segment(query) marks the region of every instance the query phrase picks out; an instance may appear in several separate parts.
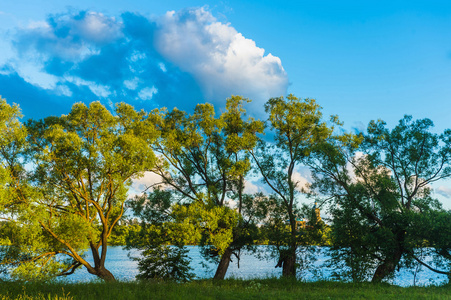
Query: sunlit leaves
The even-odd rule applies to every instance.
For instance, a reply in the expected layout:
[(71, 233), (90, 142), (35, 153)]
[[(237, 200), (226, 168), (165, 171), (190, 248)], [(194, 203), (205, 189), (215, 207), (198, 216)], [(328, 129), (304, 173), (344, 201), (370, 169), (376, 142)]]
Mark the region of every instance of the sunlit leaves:
[(296, 276), (296, 251), (298, 246), (307, 242), (307, 235), (302, 234), (304, 230), (297, 228), (297, 219), (301, 217), (298, 209), (299, 201), (299, 194), (303, 189), (301, 181), (295, 176), (300, 167), (305, 165), (312, 151), (320, 144), (331, 135), (334, 129), (333, 125), (338, 123), (338, 117), (331, 117), (332, 122), (331, 126), (322, 120), (321, 107), (312, 99), (300, 99), (291, 94), (287, 97), (271, 98), (265, 105), (265, 110), (269, 115), (268, 120), (269, 126), (274, 136), (274, 143), (260, 140), (257, 147), (251, 152), (258, 169), (258, 174), (262, 176), (263, 182), (268, 185), (272, 192), (274, 201), (278, 204), (277, 213), (269, 220), (268, 225), (270, 236), (269, 243), (274, 245), (279, 255), (279, 266), (283, 266), (283, 276)]
[[(26, 135), (17, 136), (27, 140), (29, 147), (20, 162), (24, 163), (24, 158), (29, 158), (28, 164), (29, 172), (26, 185), (20, 188), (19, 202), (8, 210), (15, 213), (14, 220), (21, 223), (16, 233), (11, 235), (11, 244), (23, 253), (27, 253), (25, 259), (19, 255), (16, 262), (12, 262), (16, 267), (16, 275), (23, 273), (25, 277), (29, 276), (33, 262), (37, 270), (46, 266), (48, 275), (65, 271), (75, 261), (87, 268), (91, 273), (105, 279), (115, 279), (104, 267), (106, 251), (98, 252), (107, 247), (108, 239), (113, 229), (124, 213), (124, 203), (132, 179), (141, 176), (144, 172), (152, 167), (156, 159), (151, 147), (151, 142), (158, 136), (149, 114), (135, 111), (129, 104), (118, 104), (115, 115), (97, 101), (87, 106), (82, 103), (75, 104), (69, 114), (58, 117), (50, 117), (40, 121), (28, 121)], [(88, 248), (92, 250), (95, 262), (93, 266), (83, 259), (82, 254)], [(34, 239), (20, 240), (16, 236), (34, 236)], [(70, 259), (70, 265), (59, 263), (66, 258)], [(14, 178), (14, 184), (21, 184), (18, 179)], [(26, 231), (33, 229), (33, 235), (27, 234)], [(19, 113), (12, 111), (12, 118)]]
[(9, 105), (5, 100), (0, 98), (0, 213), (2, 213), (5, 207), (10, 205), (13, 202), (14, 194), (17, 193), (19, 188), (23, 186), (24, 169), (22, 164), (23, 162), (23, 154), (26, 148), (26, 141), (27, 131), (20, 121), (21, 115), (18, 105)]

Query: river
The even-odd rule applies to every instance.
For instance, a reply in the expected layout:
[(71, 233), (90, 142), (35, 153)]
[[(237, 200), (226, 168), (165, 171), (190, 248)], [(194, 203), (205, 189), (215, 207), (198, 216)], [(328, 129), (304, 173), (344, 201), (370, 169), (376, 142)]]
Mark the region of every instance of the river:
[[(281, 276), (281, 268), (275, 268), (276, 261), (272, 259), (259, 259), (251, 253), (243, 251), (238, 268), (235, 258), (230, 265), (225, 278), (242, 278), (247, 279), (267, 277)], [(138, 273), (137, 262), (130, 259), (128, 255), (129, 251), (125, 250), (117, 246), (109, 246), (106, 262), (107, 269), (111, 271), (118, 280), (127, 281), (132, 281)], [(415, 270), (407, 270), (403, 269), (395, 274), (395, 278), (388, 282), (401, 286), (413, 286), (415, 281), (415, 285), (420, 286), (443, 283), (447, 281), (447, 277), (428, 270), (422, 267), (414, 277)], [(215, 265), (211, 263), (207, 263), (200, 254), (198, 246), (189, 246), (189, 255), (191, 259), (191, 266), (197, 278), (209, 278), (213, 277), (215, 270)], [(319, 274), (314, 274), (307, 270), (303, 275), (303, 279), (307, 281), (314, 281), (320, 278), (327, 279), (332, 271), (321, 266), (327, 259), (326, 254), (320, 254), (312, 269)], [(73, 282), (80, 282), (97, 280), (97, 277), (90, 274), (84, 269), (80, 268), (73, 274), (61, 280), (65, 280)], [(266, 246), (258, 246), (260, 251), (264, 252)], [(130, 253), (135, 256), (140, 255), (136, 250)], [(88, 261), (93, 262), (91, 257), (88, 253), (87, 257)]]

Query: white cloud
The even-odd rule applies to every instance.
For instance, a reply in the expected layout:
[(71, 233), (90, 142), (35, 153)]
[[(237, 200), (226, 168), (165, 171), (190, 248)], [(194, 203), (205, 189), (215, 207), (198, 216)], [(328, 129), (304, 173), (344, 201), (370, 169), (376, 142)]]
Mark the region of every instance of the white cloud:
[(107, 17), (100, 13), (92, 12), (81, 12), (75, 16), (69, 14), (65, 14), (50, 18), (46, 21), (34, 21), (30, 22), (25, 30), (19, 31), (19, 38), (14, 42), (22, 56), (27, 56), (31, 53), (36, 54), (35, 49), (42, 57), (57, 57), (76, 61), (99, 52), (97, 48), (116, 40), (122, 36), (122, 24), (113, 18)]
[(435, 192), (447, 198), (451, 198), (451, 188), (447, 186), (440, 186), (437, 188), (435, 188)]
[(160, 69), (164, 72), (166, 73), (167, 71), (166, 67), (164, 63), (160, 62), (159, 65)]
[(162, 178), (158, 175), (152, 172), (145, 172), (143, 177), (136, 179), (133, 180), (132, 185), (129, 191), (129, 197), (131, 198), (135, 196), (140, 195), (150, 187), (154, 185), (162, 182)]
[[(225, 106), (225, 100), (233, 94), (250, 98), (254, 101), (246, 108), (258, 117), (263, 111), (263, 105), (270, 97), (285, 95), (289, 81), (279, 58), (269, 54), (265, 55), (265, 50), (258, 47), (254, 41), (245, 37), (229, 24), (218, 22), (206, 8), (197, 8), (168, 13), (159, 18), (150, 19), (139, 14), (125, 12), (119, 20), (96, 12), (81, 12), (50, 15), (47, 20), (29, 23), (28, 27), (18, 29), (12, 41), (8, 41), (11, 55), (0, 58), (0, 77), (17, 73), (26, 83), (44, 90), (50, 98), (56, 95), (55, 101), (61, 101), (66, 96), (78, 101), (109, 100), (114, 102), (127, 100), (134, 101), (142, 108), (150, 108), (166, 106), (189, 110), (197, 103), (205, 101), (211, 102), (221, 109)], [(12, 84), (10, 90), (2, 93), (15, 95)], [(30, 97), (23, 101), (34, 103), (34, 99)]]
[(91, 91), (97, 96), (103, 98), (107, 98), (110, 94), (111, 96), (111, 90), (110, 92), (109, 87), (103, 85), (97, 84), (89, 84), (88, 86)]
[(271, 97), (285, 95), (288, 84), (288, 78), (279, 58), (269, 54), (265, 56), (265, 50), (256, 46), (254, 41), (245, 37), (229, 24), (218, 23), (210, 12), (202, 8), (177, 12), (169, 12), (159, 20), (159, 29), (156, 33), (156, 47), (164, 57), (176, 64), (183, 70), (193, 75), (199, 83), (208, 101), (221, 101), (221, 103), (232, 94), (242, 95), (260, 103), (252, 105), (255, 110), (258, 106), (262, 111), (262, 103)]
[(63, 95), (69, 97), (71, 97), (73, 94), (71, 90), (66, 86), (61, 84), (58, 84), (55, 90), (58, 95)]
[(103, 44), (111, 42), (122, 36), (121, 30), (122, 24), (118, 22), (113, 18), (107, 17), (100, 13), (91, 12), (86, 14), (86, 15), (83, 19), (74, 21), (74, 25), (75, 33), (78, 34), (87, 41), (92, 42), (96, 44)]
[(138, 86), (139, 80), (139, 79), (135, 77), (136, 78), (134, 78), (130, 80), (126, 80), (123, 82), (125, 87), (130, 90), (136, 90)]
[(245, 182), (244, 193), (249, 194), (253, 194), (264, 191), (263, 190), (262, 187), (258, 185), (253, 183), (254, 182), (248, 181), (246, 180)]
[(16, 71), (25, 81), (34, 85), (48, 90), (56, 88), (58, 81), (58, 77), (43, 71), (41, 66), (38, 64), (29, 64), (22, 62), (14, 62), (13, 64)]
[(151, 100), (152, 98), (158, 91), (153, 85), (151, 88), (147, 87), (143, 89), (139, 92), (138, 97), (142, 99), (143, 100)]
[(30, 21), (27, 25), (27, 27), (25, 27), (29, 30), (34, 30), (36, 29), (44, 32), (45, 31), (50, 30), (50, 26), (47, 22), (43, 21)]
[(88, 87), (90, 91), (98, 97), (105, 98), (106, 98), (112, 94), (109, 87), (108, 86), (99, 84), (93, 81), (87, 81), (80, 78), (78, 77), (68, 76), (63, 79), (61, 79), (63, 83), (64, 82), (66, 81), (74, 84), (78, 86), (83, 86)]
[(296, 184), (296, 190), (301, 191), (306, 190), (304, 191), (308, 191), (308, 187), (309, 181), (307, 177), (305, 175), (295, 171), (292, 176), (293, 180)]

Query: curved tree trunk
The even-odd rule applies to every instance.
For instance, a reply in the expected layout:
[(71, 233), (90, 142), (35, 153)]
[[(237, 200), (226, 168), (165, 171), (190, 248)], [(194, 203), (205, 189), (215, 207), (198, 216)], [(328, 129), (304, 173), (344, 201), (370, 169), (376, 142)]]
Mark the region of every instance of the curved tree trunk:
[(403, 252), (402, 248), (400, 244), (398, 244), (392, 255), (388, 256), (383, 262), (383, 263), (378, 266), (373, 276), (371, 281), (374, 283), (379, 283), (386, 277), (394, 272), (400, 261), (403, 254)]
[(227, 248), (222, 256), (220, 261), (213, 279), (218, 280), (223, 280), (225, 277), (226, 273), (228, 269), (229, 264), (231, 260), (232, 250), (229, 248)]
[(105, 268), (105, 262), (107, 250), (106, 241), (105, 242), (103, 247), (102, 245), (101, 255), (99, 255), (99, 249), (92, 243), (90, 244), (91, 250), (93, 257), (94, 263), (94, 267), (87, 268), (89, 273), (97, 276), (105, 281), (116, 281), (116, 280), (114, 276), (110, 271)]
[(107, 282), (117, 281), (116, 280), (114, 276), (110, 271), (103, 267), (98, 267), (100, 268), (89, 270), (88, 268), (88, 271), (89, 273), (97, 276)]

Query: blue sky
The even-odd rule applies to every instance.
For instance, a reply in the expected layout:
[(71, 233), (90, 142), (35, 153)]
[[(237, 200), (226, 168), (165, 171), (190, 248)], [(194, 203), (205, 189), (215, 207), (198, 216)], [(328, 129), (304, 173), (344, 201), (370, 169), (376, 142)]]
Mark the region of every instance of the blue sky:
[[(0, 3), (0, 95), (8, 101), (19, 103), (26, 117), (38, 118), (53, 114), (67, 113), (74, 102), (99, 100), (108, 106), (123, 100), (138, 108), (175, 107), (189, 109), (199, 102), (211, 102), (220, 108), (230, 94), (240, 94), (254, 100), (248, 109), (257, 116), (263, 116), (263, 104), (268, 98), (293, 93), (299, 97), (315, 98), (323, 107), (325, 114), (337, 114), (348, 129), (355, 128), (363, 129), (371, 119), (384, 119), (392, 127), (405, 113), (417, 118), (432, 118), (438, 131), (451, 127), (451, 1), (251, 1), (247, 0), (213, 1), (125, 1), (13, 0)], [(451, 189), (443, 188), (443, 194), (450, 193)]]
[[(127, 101), (139, 107), (164, 106), (177, 106), (187, 109), (198, 102), (208, 101), (221, 105), (230, 94), (243, 94), (261, 104), (269, 97), (292, 93), (300, 97), (315, 98), (324, 107), (325, 114), (338, 114), (348, 127), (363, 127), (372, 119), (382, 118), (393, 125), (405, 114), (411, 114), (416, 118), (430, 117), (439, 130), (450, 127), (448, 119), (451, 108), (451, 3), (429, 1), (314, 1), (221, 1), (128, 1), (126, 5), (121, 1), (48, 1), (15, 0), (0, 4), (0, 94), (10, 102), (20, 103), (27, 117), (38, 117), (65, 112), (74, 101)], [(230, 51), (234, 33), (240, 35), (245, 40), (234, 48), (241, 51), (224, 76), (220, 60), (213, 65), (206, 56), (221, 47)], [(154, 32), (163, 30), (167, 29), (164, 45), (156, 46)], [(76, 31), (76, 18), (92, 25), (83, 32)], [(182, 39), (179, 51), (169, 51), (177, 39)], [(224, 39), (201, 46), (195, 44), (212, 38)], [(216, 32), (208, 33), (205, 27), (218, 22)], [(129, 62), (134, 50), (142, 57), (134, 62)], [(273, 65), (268, 53), (280, 60), (280, 65)], [(250, 57), (258, 62), (241, 65)], [(172, 18), (164, 18), (168, 11), (175, 11)], [(205, 71), (203, 64), (211, 64), (212, 71)], [(142, 69), (129, 72), (133, 64)], [(231, 36), (219, 36), (229, 29)], [(183, 16), (192, 18), (190, 26)], [(253, 110), (261, 110), (261, 105), (254, 105)], [(63, 29), (72, 31), (64, 37)], [(203, 9), (202, 17), (195, 10)], [(55, 28), (47, 30), (53, 21)], [(199, 27), (186, 29), (193, 24)], [(60, 29), (60, 36), (53, 34)], [(265, 53), (260, 57), (259, 50)]]

